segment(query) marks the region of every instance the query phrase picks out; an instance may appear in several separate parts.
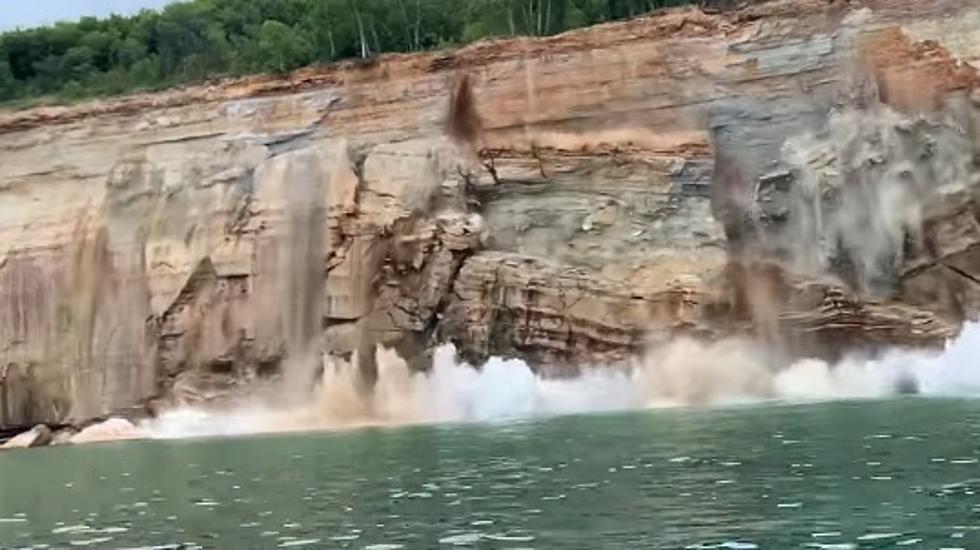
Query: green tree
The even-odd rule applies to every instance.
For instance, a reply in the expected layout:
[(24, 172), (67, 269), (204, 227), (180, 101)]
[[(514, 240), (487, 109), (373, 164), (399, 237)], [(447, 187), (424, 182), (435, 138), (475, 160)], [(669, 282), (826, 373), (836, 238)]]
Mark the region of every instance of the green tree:
[(8, 61), (0, 49), (0, 101), (12, 100), (18, 96), (18, 82), (14, 77)]
[(330, 61), (358, 55), (355, 47), (356, 39), (356, 34), (353, 17), (347, 5), (347, 0), (320, 0), (313, 2), (313, 6), (308, 12), (300, 24), (314, 49), (316, 59), (323, 61)]
[(263, 23), (260, 35), (259, 46), (266, 68), (281, 72), (291, 70), (310, 62), (313, 57), (313, 49), (302, 33), (298, 33), (292, 28), (278, 21), (268, 20)]
[(112, 42), (111, 63), (113, 66), (128, 69), (147, 55), (146, 47), (134, 37), (130, 37)]
[(56, 91), (60, 86), (64, 84), (62, 80), (62, 66), (61, 57), (54, 55), (49, 55), (33, 63), (32, 70), (34, 76), (32, 83), (36, 90), (44, 94), (50, 93)]
[(71, 48), (60, 57), (60, 74), (56, 77), (60, 80), (79, 81), (86, 79), (94, 72), (95, 68), (96, 52), (88, 46), (83, 45)]
[(462, 33), (462, 40), (467, 43), (487, 37), (498, 36), (512, 36), (518, 34), (517, 20), (514, 7), (516, 3), (512, 0), (471, 0), (468, 4), (465, 14), (466, 24)]

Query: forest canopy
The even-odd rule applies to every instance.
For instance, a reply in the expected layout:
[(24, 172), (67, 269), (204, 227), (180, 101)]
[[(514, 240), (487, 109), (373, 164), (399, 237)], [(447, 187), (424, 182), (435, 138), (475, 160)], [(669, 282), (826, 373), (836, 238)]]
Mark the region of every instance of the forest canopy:
[(307, 65), (357, 57), (366, 58), (385, 52), (411, 52), (457, 46), (487, 37), (524, 35), (543, 36), (597, 23), (636, 16), (658, 8), (695, 3), (691, 0), (193, 0), (171, 4), (161, 11), (146, 10), (130, 17), (88, 18), (44, 27), (16, 30), (0, 34), (0, 103), (44, 98), (67, 100), (155, 89), (217, 77), (264, 72), (285, 72)]

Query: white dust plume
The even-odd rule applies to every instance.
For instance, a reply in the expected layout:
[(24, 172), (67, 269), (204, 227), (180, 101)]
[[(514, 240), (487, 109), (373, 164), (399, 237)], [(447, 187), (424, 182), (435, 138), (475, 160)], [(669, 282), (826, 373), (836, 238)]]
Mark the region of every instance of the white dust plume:
[(445, 345), (436, 351), (430, 371), (413, 373), (394, 351), (378, 349), (378, 382), (370, 396), (364, 396), (358, 389), (355, 367), (348, 364), (325, 364), (324, 374), (311, 402), (289, 410), (253, 407), (221, 412), (184, 409), (170, 412), (140, 426), (147, 437), (170, 438), (290, 431), (336, 429), (361, 426), (484, 421), (551, 415), (689, 405), (712, 405), (764, 401), (797, 401), (883, 397), (911, 392), (934, 396), (960, 396), (980, 393), (980, 324), (967, 324), (958, 338), (950, 342), (942, 353), (896, 350), (872, 359), (848, 358), (834, 364), (810, 358), (775, 370), (759, 346), (750, 341), (733, 339), (709, 344), (682, 338), (638, 361), (629, 369), (599, 368), (585, 369), (578, 377), (559, 379), (539, 376), (523, 361), (492, 358), (479, 369), (457, 361), (454, 347)]

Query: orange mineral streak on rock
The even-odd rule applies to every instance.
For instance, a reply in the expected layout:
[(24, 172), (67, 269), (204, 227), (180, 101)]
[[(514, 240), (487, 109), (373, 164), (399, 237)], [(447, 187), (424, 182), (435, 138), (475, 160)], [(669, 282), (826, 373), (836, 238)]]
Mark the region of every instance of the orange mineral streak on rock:
[(927, 110), (932, 111), (940, 109), (949, 94), (959, 92), (968, 96), (980, 86), (980, 74), (975, 67), (953, 57), (947, 49), (935, 41), (916, 41), (900, 28), (887, 28), (864, 37), (861, 46), (865, 57), (877, 79), (882, 102), (901, 111)]

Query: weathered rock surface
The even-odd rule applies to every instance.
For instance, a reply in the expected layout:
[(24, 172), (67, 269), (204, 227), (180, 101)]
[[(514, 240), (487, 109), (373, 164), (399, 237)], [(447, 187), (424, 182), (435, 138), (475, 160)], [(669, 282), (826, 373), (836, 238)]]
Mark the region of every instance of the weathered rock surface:
[(0, 449), (21, 449), (45, 446), (51, 443), (53, 436), (52, 431), (45, 425), (41, 424), (12, 438), (2, 445)]
[(55, 446), (71, 444), (71, 439), (81, 431), (74, 427), (67, 427), (53, 433), (52, 439), (49, 445)]
[(485, 42), (455, 52), (383, 57), (376, 61), (300, 71), (287, 77), (256, 77), (90, 104), (0, 113), (0, 427), (75, 421), (150, 402), (156, 406), (229, 400), (263, 388), (274, 378), (307, 387), (324, 354), (366, 356), (380, 342), (418, 359), (432, 342), (451, 339), (468, 356), (518, 355), (553, 366), (616, 362), (648, 344), (682, 333), (709, 337), (752, 333), (793, 355), (835, 352), (859, 345), (935, 345), (980, 309), (979, 50), (980, 8), (970, 0), (777, 0), (714, 13), (684, 9), (553, 37)]

